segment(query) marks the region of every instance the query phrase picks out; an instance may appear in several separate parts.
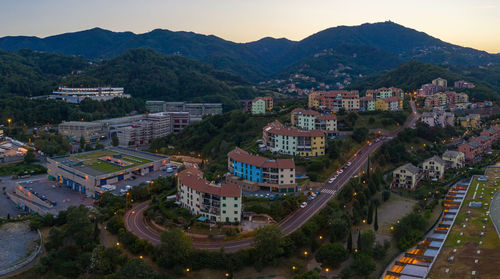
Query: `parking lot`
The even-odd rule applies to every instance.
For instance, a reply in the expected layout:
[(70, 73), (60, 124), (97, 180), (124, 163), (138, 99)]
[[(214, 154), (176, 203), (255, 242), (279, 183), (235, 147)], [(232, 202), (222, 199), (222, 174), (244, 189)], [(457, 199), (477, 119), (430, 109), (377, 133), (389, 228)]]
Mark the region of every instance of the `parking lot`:
[(40, 197), (44, 196), (48, 201), (55, 202), (55, 206), (48, 211), (51, 213), (56, 215), (59, 211), (66, 210), (70, 206), (80, 206), (78, 205), (93, 206), (93, 199), (89, 198), (82, 194), (72, 190), (66, 187), (61, 185), (57, 185), (54, 181), (50, 181), (46, 178), (42, 178), (37, 180), (29, 180), (29, 179), (19, 183), (23, 188), (30, 190), (34, 194), (38, 193)]
[(135, 176), (136, 178), (132, 180), (124, 180), (114, 184), (112, 185), (116, 187), (117, 188), (111, 191), (112, 193), (117, 195), (121, 195), (123, 193), (119, 191), (123, 189), (125, 189), (127, 185), (129, 185), (133, 187), (138, 185), (142, 183), (147, 183), (151, 181), (160, 177), (163, 177), (175, 175), (175, 169), (174, 171), (169, 173), (163, 170), (159, 170), (147, 174), (143, 176), (138, 176), (140, 175)]

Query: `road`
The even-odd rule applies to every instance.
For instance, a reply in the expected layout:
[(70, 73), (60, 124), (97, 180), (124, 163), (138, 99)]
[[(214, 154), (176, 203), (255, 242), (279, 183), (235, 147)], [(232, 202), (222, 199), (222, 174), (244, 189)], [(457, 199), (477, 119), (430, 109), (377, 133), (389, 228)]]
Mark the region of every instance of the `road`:
[[(321, 189), (319, 195), (304, 208), (300, 208), (283, 220), (278, 225), (282, 230), (285, 235), (290, 234), (299, 228), (322, 209), (327, 205), (348, 182), (354, 175), (358, 173), (367, 162), (368, 157), (379, 147), (384, 143), (388, 141), (398, 134), (403, 129), (409, 127), (414, 127), (419, 115), (416, 110), (414, 102), (410, 102), (413, 111), (406, 122), (390, 136), (383, 139), (370, 145), (366, 144), (354, 156), (350, 158), (351, 166), (346, 168), (337, 178), (333, 183), (326, 183)], [(160, 244), (160, 234), (145, 223), (143, 215), (148, 206), (147, 201), (136, 205), (124, 215), (126, 228), (141, 238), (148, 240), (154, 244)], [(198, 249), (217, 250), (223, 247), (226, 252), (233, 252), (242, 249), (251, 247), (253, 243), (253, 239), (245, 239), (236, 241), (212, 243), (193, 243), (193, 247)]]

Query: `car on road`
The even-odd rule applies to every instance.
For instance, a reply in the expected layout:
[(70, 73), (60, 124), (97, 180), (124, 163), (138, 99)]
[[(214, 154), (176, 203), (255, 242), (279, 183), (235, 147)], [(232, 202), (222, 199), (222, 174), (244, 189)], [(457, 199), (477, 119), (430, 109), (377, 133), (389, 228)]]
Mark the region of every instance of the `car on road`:
[(375, 142), (379, 142), (380, 140), (378, 137), (375, 141)]
[(348, 167), (351, 166), (351, 162), (347, 162), (347, 165)]
[(367, 145), (372, 146), (373, 142), (369, 142), (369, 144)]
[(300, 206), (301, 208), (305, 208), (307, 206), (307, 202), (303, 202)]
[(332, 183), (333, 183), (334, 179), (335, 178), (332, 178), (327, 182)]
[(340, 169), (338, 172), (339, 174), (343, 173), (343, 169)]

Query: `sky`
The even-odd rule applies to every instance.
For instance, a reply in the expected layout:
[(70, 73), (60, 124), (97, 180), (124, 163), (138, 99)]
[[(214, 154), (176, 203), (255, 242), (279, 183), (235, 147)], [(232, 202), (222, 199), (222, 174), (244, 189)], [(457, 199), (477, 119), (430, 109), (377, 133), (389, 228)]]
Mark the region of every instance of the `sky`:
[(214, 35), (236, 42), (249, 42), (268, 36), (278, 38), (285, 37), (292, 40), (299, 40), (327, 28), (342, 25), (356, 25), (390, 20), (399, 24), (421, 31), (445, 41), (494, 53), (500, 53), (500, 0), (421, 0), (417, 1), (403, 0), (161, 0), (0, 0), (0, 36), (17, 35), (37, 36), (41, 37), (99, 27), (114, 31), (131, 31), (135, 33), (144, 33), (158, 28), (176, 31), (192, 31), (197, 33)]

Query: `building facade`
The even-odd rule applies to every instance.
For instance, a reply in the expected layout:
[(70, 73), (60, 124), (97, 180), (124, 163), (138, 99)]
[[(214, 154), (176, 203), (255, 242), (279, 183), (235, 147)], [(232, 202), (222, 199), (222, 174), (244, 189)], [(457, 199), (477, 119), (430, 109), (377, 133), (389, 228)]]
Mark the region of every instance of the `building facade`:
[(393, 171), (393, 176), (392, 187), (397, 188), (401, 188), (410, 190), (414, 190), (421, 178), (421, 174), (419, 169), (410, 163), (404, 165), (399, 167)]
[(130, 95), (124, 93), (124, 88), (118, 87), (107, 87), (85, 88), (78, 88), (60, 87), (56, 90), (48, 97), (52, 99), (61, 100), (70, 103), (79, 103), (87, 98), (98, 101), (105, 101), (110, 100), (114, 98), (130, 98)]
[(241, 148), (236, 148), (228, 153), (228, 169), (230, 174), (236, 178), (227, 177), (226, 181), (240, 186), (244, 190), (252, 192), (260, 190), (283, 193), (292, 192), (296, 192), (297, 188), (295, 180), (295, 164), (293, 159), (270, 159), (260, 156), (250, 154)]
[(324, 131), (316, 130), (300, 130), (294, 127), (286, 127), (278, 121), (276, 121), (267, 125), (263, 130), (263, 142), (268, 150), (281, 154), (305, 157), (316, 157), (325, 155), (326, 145), (326, 134)]
[(71, 121), (64, 121), (58, 125), (58, 130), (59, 134), (67, 137), (74, 141), (80, 141), (82, 136), (86, 141), (95, 142), (100, 139), (106, 137), (106, 133), (104, 128), (102, 124), (95, 122)]
[(119, 147), (112, 147), (104, 150), (81, 153), (73, 155), (47, 158), (47, 172), (50, 180), (54, 180), (58, 183), (90, 197), (96, 197), (105, 191), (101, 186), (110, 185), (128, 179), (132, 176), (140, 176), (158, 170), (169, 163), (169, 158), (164, 156), (142, 151)]
[(196, 103), (176, 102), (154, 101), (146, 101), (146, 108), (150, 113), (165, 112), (185, 112), (189, 113), (190, 122), (198, 121), (202, 120), (203, 116), (212, 115), (222, 114), (223, 110), (221, 103)]
[(203, 173), (198, 169), (193, 167), (182, 171), (178, 175), (178, 183), (177, 200), (182, 208), (186, 208), (194, 215), (200, 215), (210, 222), (215, 222), (238, 223), (241, 221), (242, 210), (242, 193), (240, 188), (235, 184), (212, 184), (203, 177)]
[(425, 160), (424, 161), (422, 165), (423, 176), (429, 179), (441, 179), (444, 175), (446, 164), (444, 160), (437, 156), (432, 157)]
[(446, 168), (461, 168), (465, 166), (465, 154), (461, 152), (457, 151), (448, 150), (443, 153), (442, 158), (445, 162), (446, 164)]

